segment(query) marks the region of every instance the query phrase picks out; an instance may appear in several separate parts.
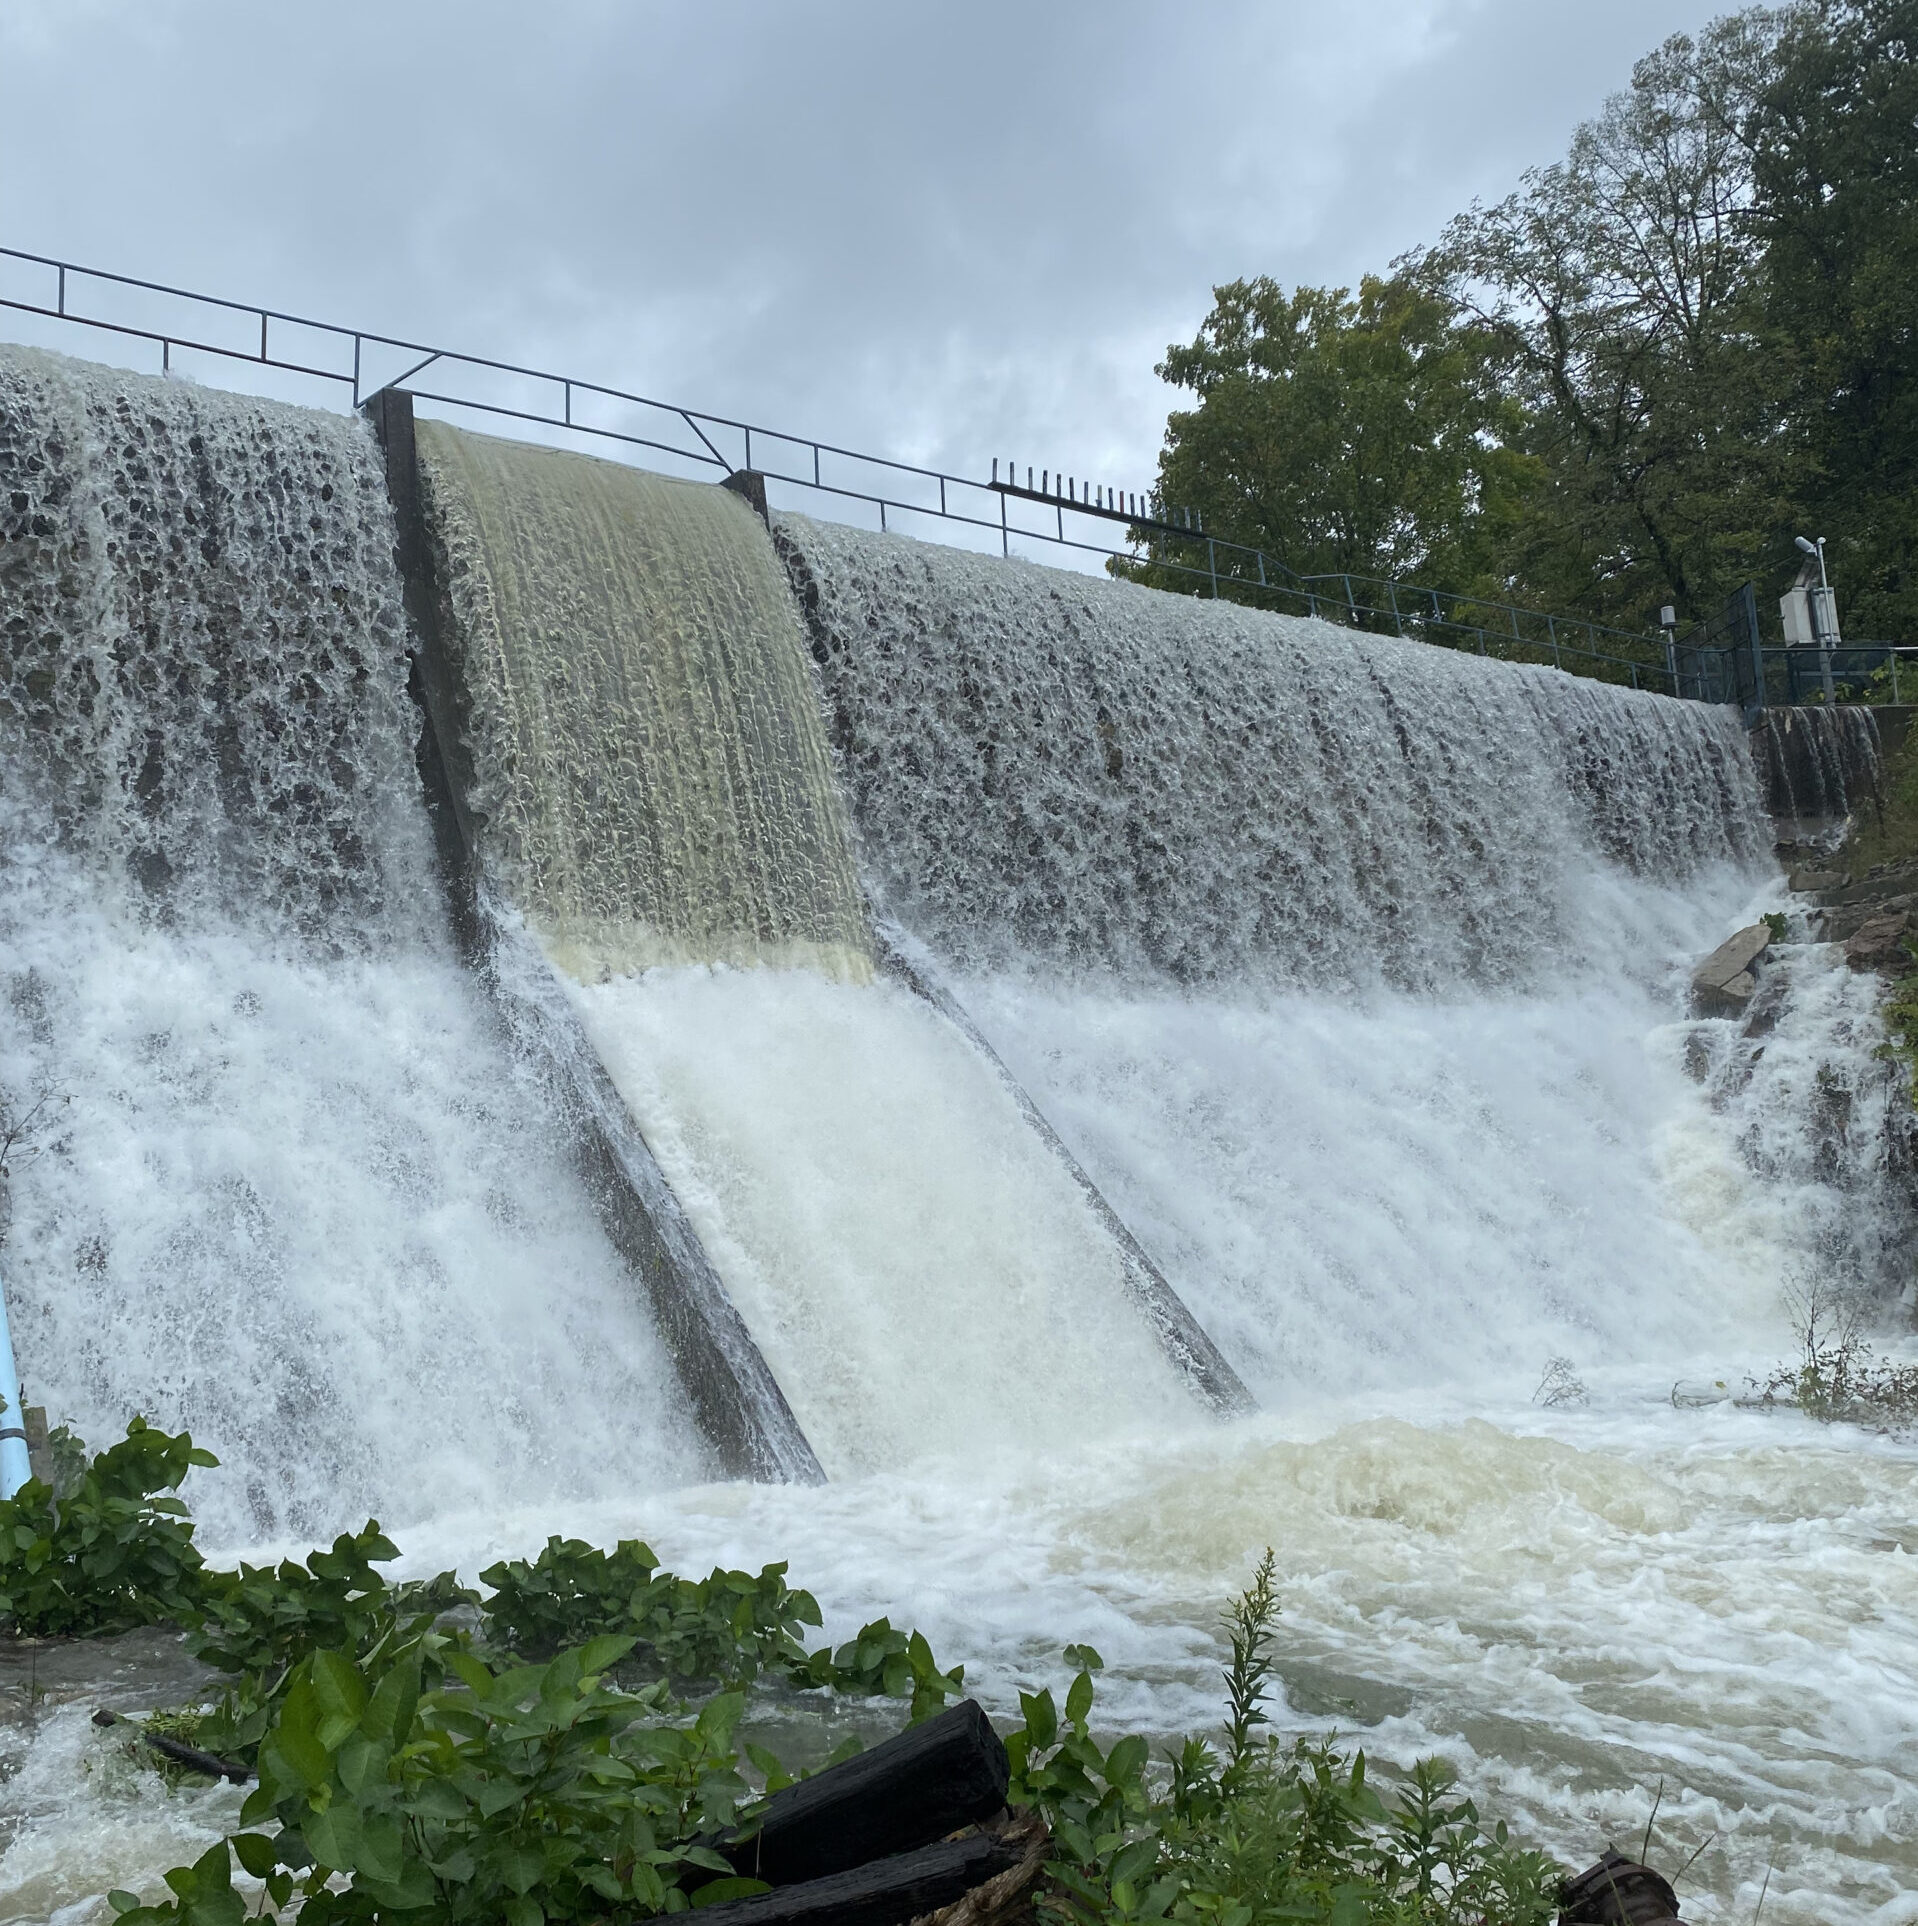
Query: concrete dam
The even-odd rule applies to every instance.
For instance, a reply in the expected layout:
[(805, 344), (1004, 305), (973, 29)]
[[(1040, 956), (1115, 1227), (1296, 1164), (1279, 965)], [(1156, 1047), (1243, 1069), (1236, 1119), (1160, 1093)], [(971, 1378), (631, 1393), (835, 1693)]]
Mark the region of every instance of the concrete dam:
[[(1671, 1384), (1761, 1367), (1789, 1344), (1780, 1287), (1819, 1269), (1885, 1289), (1910, 1213), (1882, 1147), (1894, 1087), (1867, 987), (1803, 947), (1787, 1012), (1756, 1052), (1688, 1012), (1691, 963), (1779, 897), (1767, 796), (1736, 710), (779, 513), (723, 488), (449, 426), (390, 390), (347, 417), (0, 347), (0, 1091), (16, 1124), (4, 1258), (21, 1374), (50, 1415), (103, 1442), (138, 1411), (219, 1454), (190, 1490), (209, 1550), (305, 1545), (376, 1514), (427, 1567), (475, 1567), (531, 1529), (648, 1537), (667, 1557), (787, 1557), (833, 1614), (898, 1609), (995, 1689), (1062, 1637), (1098, 1640), (1123, 1714), (1174, 1730), (1210, 1692), (1209, 1611), (1261, 1545), (1280, 1547), (1288, 1705), (1385, 1751), (1434, 1750), (1568, 1841), (1682, 1757), (1681, 1809), (1762, 1855), (1761, 1824), (1831, 1832), (1860, 1893), (1912, 1806), (1851, 1759), (1873, 1656), (1756, 1543), (1831, 1516), (1816, 1559), (1858, 1595), (1895, 1582), (1859, 1550), (1901, 1506), (1902, 1460), (1830, 1439), (1787, 1464), (1750, 1414), (1678, 1412)], [(1839, 1081), (1843, 1123), (1813, 1141), (1803, 1091)], [(1683, 1682), (1709, 1663), (1726, 1686), (1708, 1733)], [(1533, 1399), (1561, 1364), (1578, 1409)]]

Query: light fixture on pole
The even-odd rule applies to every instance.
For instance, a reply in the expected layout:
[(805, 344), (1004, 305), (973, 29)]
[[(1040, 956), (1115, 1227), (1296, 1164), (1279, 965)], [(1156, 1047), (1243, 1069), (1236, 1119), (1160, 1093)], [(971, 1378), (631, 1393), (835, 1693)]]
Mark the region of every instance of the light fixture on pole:
[(1674, 605), (1662, 605), (1660, 612), (1660, 625), (1663, 632), (1667, 671), (1671, 686), (1671, 693), (1675, 696), (1680, 694), (1676, 656), (1675, 637), (1677, 622), (1677, 612)]
[[(1840, 644), (1835, 599), (1825, 571), (1825, 538), (1810, 539), (1802, 535), (1795, 537), (1795, 545), (1807, 559), (1792, 588), (1780, 603), (1788, 647), (1816, 647), (1820, 654), (1821, 679), (1825, 702), (1835, 701), (1832, 652)], [(1812, 575), (1812, 560), (1817, 562), (1816, 580)]]

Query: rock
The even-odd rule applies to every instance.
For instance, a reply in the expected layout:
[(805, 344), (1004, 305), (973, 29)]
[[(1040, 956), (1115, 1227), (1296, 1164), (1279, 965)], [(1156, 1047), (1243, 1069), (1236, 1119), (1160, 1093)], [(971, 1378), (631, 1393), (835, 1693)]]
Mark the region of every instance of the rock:
[(1792, 871), (1788, 880), (1788, 888), (1795, 893), (1818, 892), (1846, 887), (1850, 880), (1849, 873), (1812, 867), (1800, 867)]
[(1827, 906), (1842, 904), (1881, 904), (1891, 899), (1918, 892), (1918, 865), (1900, 863), (1883, 865), (1865, 877), (1825, 893)]
[(1918, 909), (1918, 896), (1907, 894), (1881, 897), (1874, 900), (1855, 903), (1845, 903), (1821, 912), (1820, 930), (1825, 941), (1845, 942), (1866, 923), (1874, 918), (1903, 911)]
[(1758, 986), (1752, 967), (1772, 942), (1771, 928), (1761, 922), (1738, 932), (1723, 943), (1695, 969), (1693, 977), (1694, 1006), (1701, 1015), (1740, 1015)]
[(1847, 964), (1854, 970), (1901, 974), (1915, 966), (1904, 946), (1904, 939), (1912, 924), (1912, 914), (1904, 909), (1874, 915), (1863, 922), (1845, 944), (1844, 951)]

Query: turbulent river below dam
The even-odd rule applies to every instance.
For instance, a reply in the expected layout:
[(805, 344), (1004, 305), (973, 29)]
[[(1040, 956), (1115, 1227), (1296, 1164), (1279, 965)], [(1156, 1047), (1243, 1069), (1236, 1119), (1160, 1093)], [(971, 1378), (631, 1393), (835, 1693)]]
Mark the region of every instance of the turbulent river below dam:
[[(1727, 933), (1786, 902), (1736, 712), (784, 516), (768, 531), (738, 495), (420, 424), (419, 481), (463, 719), (452, 776), (490, 902), (593, 1050), (822, 1470), (824, 1483), (731, 1479), (569, 1146), (576, 1121), (451, 912), (425, 791), (382, 454), (363, 423), (0, 348), (0, 1092), (20, 1135), (0, 1263), (29, 1396), (99, 1445), (138, 1410), (218, 1452), (186, 1486), (210, 1558), (297, 1552), (377, 1514), (415, 1574), (533, 1553), (549, 1533), (646, 1540), (678, 1570), (788, 1559), (838, 1636), (879, 1613), (919, 1627), (996, 1713), (1089, 1641), (1104, 1654), (1103, 1716), (1165, 1736), (1218, 1723), (1221, 1606), (1270, 1544), (1279, 1572), (1279, 1726), (1339, 1733), (1388, 1772), (1436, 1752), (1522, 1837), (1579, 1864), (1656, 1826), (1691, 1917), (1796, 1922), (1918, 1922), (1918, 1448), (1727, 1401), (1677, 1405), (1675, 1383), (1741, 1387), (1794, 1352), (1788, 1293), (1835, 1282), (1890, 1305), (1911, 1276), (1911, 1202), (1886, 1153), (1893, 1088), (1870, 982), (1809, 941), (1782, 946), (1770, 1033), (1690, 1016), (1690, 967)], [(88, 1717), (176, 1698), (194, 1683), (167, 1640), (137, 1634), (99, 1651), (0, 1652), (0, 1921), (93, 1926), (233, 1821), (237, 1792), (164, 1788)], [(1084, 1180), (1097, 1187), (1259, 1409), (1221, 1420), (1159, 1339)]]

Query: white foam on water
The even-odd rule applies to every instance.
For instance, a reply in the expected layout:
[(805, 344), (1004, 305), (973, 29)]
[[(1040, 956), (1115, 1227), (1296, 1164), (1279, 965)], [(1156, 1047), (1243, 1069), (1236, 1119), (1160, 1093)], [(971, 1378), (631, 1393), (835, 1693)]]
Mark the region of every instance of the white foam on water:
[(691, 967), (573, 987), (589, 1035), (634, 1113), (829, 1475), (895, 1468), (921, 1458), (1038, 1454), (1092, 1431), (1197, 1415), (1197, 1407), (1128, 1300), (1117, 1255), (1071, 1178), (1030, 1128), (1000, 1079), (933, 1008), (894, 982), (835, 983), (811, 971)]
[(961, 994), (1009, 1063), (1259, 1397), (1277, 1409), (1349, 1389), (1449, 1382), (1530, 1390), (1547, 1361), (1666, 1360), (1675, 1376), (1741, 1328), (1749, 1344), (1781, 1338), (1780, 1285), (1816, 1248), (1787, 1221), (1809, 1185), (1781, 1197), (1755, 1177), (1683, 1068), (1687, 1024), (1672, 1022), (1669, 1002), (1628, 978), (1586, 973), (1544, 996), (1191, 995), (1068, 990), (1031, 977), (971, 981)]
[(790, 1558), (795, 1580), (817, 1591), (834, 1640), (881, 1612), (919, 1626), (993, 1712), (1017, 1718), (1017, 1691), (1066, 1684), (1063, 1644), (1090, 1641), (1106, 1658), (1102, 1717), (1167, 1738), (1220, 1720), (1218, 1609), (1269, 1543), (1278, 1555), (1280, 1729), (1333, 1732), (1390, 1771), (1435, 1753), (1454, 1761), (1483, 1807), (1573, 1864), (1587, 1864), (1607, 1838), (1635, 1846), (1663, 1780), (1654, 1860), (1674, 1868), (1716, 1833), (1682, 1888), (1688, 1919), (1746, 1923), (1776, 1846), (1767, 1917), (1832, 1926), (1902, 1918), (1900, 1894), (1918, 1888), (1918, 1796), (1906, 1764), (1918, 1739), (1918, 1448), (1777, 1413), (1673, 1410), (1663, 1373), (1650, 1365), (1591, 1373), (1589, 1405), (1555, 1410), (1461, 1394), (1371, 1393), (1305, 1420), (1276, 1417), (1054, 1450), (1017, 1467), (876, 1475), (809, 1490), (712, 1486), (615, 1506), (443, 1520), (412, 1547), (416, 1569), (479, 1565), (560, 1528), (605, 1543), (640, 1534), (679, 1570)]
[(331, 959), (277, 943), (239, 922), (165, 931), (102, 902), (92, 879), (13, 844), (0, 911), (0, 1086), (52, 1098), (15, 1165), (6, 1285), (21, 1369), (35, 1399), (96, 1444), (117, 1436), (133, 1413), (192, 1433), (232, 1469), (195, 1480), (204, 1533), (229, 1545), (285, 1535), (325, 1539), (373, 1514), (399, 1526), (449, 1506), (617, 1491), (635, 1479), (674, 1484), (705, 1464), (637, 1287), (601, 1234), (543, 1093), (529, 1086), (448, 943)]

